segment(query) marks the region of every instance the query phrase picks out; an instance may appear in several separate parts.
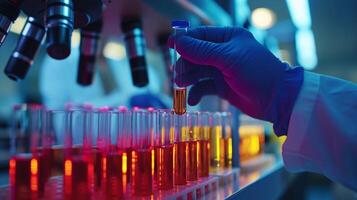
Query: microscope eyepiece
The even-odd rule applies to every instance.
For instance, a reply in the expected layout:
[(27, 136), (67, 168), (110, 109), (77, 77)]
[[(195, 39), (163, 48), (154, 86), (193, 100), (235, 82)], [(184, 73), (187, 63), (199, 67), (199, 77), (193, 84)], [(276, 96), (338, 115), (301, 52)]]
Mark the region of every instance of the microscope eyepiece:
[(47, 4), (47, 13), (46, 22), (47, 32), (46, 41), (47, 45), (46, 49), (48, 54), (53, 58), (58, 59), (64, 59), (70, 55), (71, 49), (71, 38), (73, 30), (74, 22), (73, 5), (72, 0), (49, 0)]
[(98, 44), (98, 42), (102, 28), (102, 19), (101, 19), (96, 22), (92, 23), (81, 29), (80, 51), (80, 55), (78, 67), (77, 78), (77, 83), (84, 86), (90, 85), (92, 83), (95, 71), (95, 64), (97, 52)]
[(15, 80), (15, 81), (24, 79), (29, 69), (33, 62), (33, 60), (40, 45), (45, 33), (45, 29), (43, 25), (42, 21), (36, 19), (32, 17), (28, 17), (27, 21), (22, 30), (20, 37), (14, 50), (6, 66), (4, 71), (7, 76), (11, 79)]
[(18, 7), (18, 5), (8, 0), (0, 0), (0, 46), (2, 45), (9, 31), (10, 27), (14, 22), (17, 18), (19, 16), (20, 10)]
[(126, 49), (127, 54), (129, 58), (129, 63), (130, 65), (133, 84), (138, 87), (143, 87), (147, 85), (149, 81), (148, 76), (146, 63), (145, 56), (145, 41), (142, 29), (141, 19), (137, 17), (123, 17), (121, 24), (121, 28), (124, 34), (124, 38)]

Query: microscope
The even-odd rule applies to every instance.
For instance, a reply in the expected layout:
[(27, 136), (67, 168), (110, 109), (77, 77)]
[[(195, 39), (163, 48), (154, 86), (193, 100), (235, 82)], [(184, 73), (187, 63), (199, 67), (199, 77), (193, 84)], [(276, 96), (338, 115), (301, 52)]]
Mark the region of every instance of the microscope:
[[(0, 48), (5, 40), (12, 25), (18, 17), (21, 12), (27, 15), (27, 20), (22, 30), (16, 45), (5, 67), (4, 72), (9, 78), (15, 81), (23, 80), (32, 64), (38, 50), (45, 37), (45, 47), (48, 55), (53, 58), (59, 60), (67, 58), (71, 52), (71, 40), (73, 29), (79, 29), (80, 33), (80, 53), (78, 65), (77, 81), (78, 85), (87, 86), (92, 83), (95, 72), (95, 65), (101, 32), (103, 24), (102, 13), (105, 6), (103, 0), (0, 0)], [(145, 55), (145, 44), (140, 17), (136, 16), (122, 17), (120, 26), (124, 35), (124, 39), (132, 75), (133, 84), (138, 87), (144, 87), (149, 83)]]

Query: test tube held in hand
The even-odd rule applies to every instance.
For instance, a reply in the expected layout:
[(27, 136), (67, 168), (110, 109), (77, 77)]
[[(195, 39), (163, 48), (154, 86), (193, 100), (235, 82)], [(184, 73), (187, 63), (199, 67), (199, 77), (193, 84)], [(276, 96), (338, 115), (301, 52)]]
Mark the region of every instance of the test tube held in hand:
[[(179, 87), (175, 82), (179, 76), (182, 76), (183, 71), (183, 67), (181, 63), (175, 62), (173, 65), (173, 77), (174, 81), (173, 85), (174, 89), (173, 100), (173, 105), (175, 113), (179, 115), (186, 113), (186, 87)], [(174, 20), (176, 21), (172, 21), (172, 27), (174, 36), (175, 36), (186, 33), (189, 26), (189, 22), (184, 20)], [(176, 42), (174, 45), (175, 54), (174, 52), (174, 61), (177, 61), (180, 56), (176, 49)]]

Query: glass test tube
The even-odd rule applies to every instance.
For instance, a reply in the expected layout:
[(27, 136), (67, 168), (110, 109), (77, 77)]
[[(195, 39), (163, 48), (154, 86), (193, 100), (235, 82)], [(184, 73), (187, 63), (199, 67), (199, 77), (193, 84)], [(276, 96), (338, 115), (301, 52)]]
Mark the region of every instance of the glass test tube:
[(259, 155), (263, 152), (264, 142), (264, 127), (261, 125), (256, 123), (252, 123), (248, 124), (243, 122), (239, 128), (239, 132), (240, 140), (239, 147), (240, 161), (243, 162), (250, 159), (254, 158)]
[(210, 137), (210, 147), (211, 153), (210, 151), (211, 161), (211, 167), (216, 168), (217, 168), (221, 167), (221, 163), (222, 149), (221, 145), (222, 131), (222, 122), (221, 113), (217, 112), (211, 114), (212, 120), (212, 129)]
[(64, 198), (89, 198), (94, 182), (95, 177), (94, 172), (94, 161), (92, 151), (92, 116), (90, 115), (90, 111), (79, 109), (74, 109), (72, 110), (66, 110), (65, 119), (64, 163), (64, 193), (63, 191)]
[(48, 139), (46, 140), (50, 147), (50, 152), (49, 161), (51, 164), (50, 168), (50, 172), (51, 176), (55, 176), (62, 175), (64, 171), (64, 141), (66, 133), (67, 123), (67, 115), (66, 111), (62, 110), (46, 110), (45, 112), (44, 135), (46, 134)]
[(210, 133), (212, 129), (212, 122), (210, 114), (207, 112), (200, 112), (198, 117), (199, 123), (198, 147), (198, 176), (201, 177), (207, 177), (209, 176), (210, 156), (210, 145), (209, 143)]
[(227, 112), (222, 112), (222, 124), (223, 128), (222, 132), (221, 147), (223, 149), (221, 153), (222, 154), (223, 152), (223, 158), (221, 163), (222, 163), (224, 167), (231, 167), (232, 165), (232, 158), (233, 154), (232, 143), (232, 117), (231, 113)]
[[(175, 79), (173, 85), (174, 86), (173, 105), (174, 110), (176, 114), (181, 115), (185, 113), (186, 111), (186, 87), (180, 87), (175, 83)], [(172, 21), (172, 27), (174, 36), (175, 36), (186, 33), (189, 26), (189, 22), (184, 20), (174, 20), (176, 21)], [(183, 71), (183, 67), (181, 63), (176, 62), (180, 56), (176, 49), (176, 44), (174, 44), (174, 49), (175, 51), (174, 56), (173, 73), (173, 78), (176, 79), (180, 76), (182, 76)]]
[[(123, 131), (124, 133), (123, 137), (125, 137), (120, 141), (123, 141), (122, 147), (124, 152), (123, 153), (123, 159), (124, 164), (122, 169), (123, 173), (127, 179), (128, 184), (131, 180), (130, 178), (131, 176), (132, 156), (132, 112), (128, 111), (130, 112), (126, 112), (124, 123)], [(125, 166), (125, 159), (127, 164)]]
[(94, 169), (94, 185), (96, 189), (101, 188), (106, 188), (103, 186), (104, 182), (103, 179), (105, 179), (107, 174), (107, 160), (106, 156), (110, 153), (111, 147), (111, 117), (111, 113), (109, 107), (104, 106), (99, 108), (90, 110), (90, 114), (92, 125), (91, 127), (92, 137), (91, 136), (93, 142), (91, 150), (92, 150), (91, 155), (92, 155), (91, 159), (91, 163)]
[(126, 185), (126, 184), (130, 182), (131, 169), (132, 157), (131, 158), (132, 152), (132, 135), (131, 131), (132, 121), (132, 112), (127, 109), (123, 106), (119, 107), (117, 112), (115, 112), (117, 115), (117, 121), (113, 123), (117, 123), (117, 135), (118, 133), (117, 142), (118, 151), (122, 153), (122, 169), (124, 189), (125, 191)]
[(174, 160), (174, 184), (177, 185), (184, 185), (187, 183), (186, 176), (186, 160), (188, 151), (187, 134), (187, 116), (185, 115), (178, 115), (174, 114), (174, 154), (173, 152)]
[(197, 141), (199, 132), (198, 121), (198, 113), (196, 112), (188, 112), (186, 113), (187, 117), (187, 136), (188, 150), (186, 164), (187, 173), (186, 176), (188, 181), (194, 181), (198, 179), (197, 168), (197, 149), (198, 151)]
[(153, 172), (154, 185), (158, 186), (158, 179), (159, 159), (159, 151), (161, 144), (161, 136), (160, 117), (160, 112), (159, 110), (151, 109), (148, 108), (147, 110), (152, 113), (152, 117), (151, 124), (152, 122), (152, 127), (151, 132), (152, 130), (151, 137), (152, 136), (151, 140), (153, 148), (154, 154), (154, 169), (153, 167), (154, 174)]
[(123, 107), (119, 107), (111, 112), (111, 126), (110, 143), (109, 153), (105, 156), (103, 158), (102, 162), (103, 166), (104, 192), (106, 199), (122, 199), (124, 194), (127, 190), (127, 186), (131, 163), (131, 156), (128, 161), (128, 155), (131, 155), (131, 112)]
[(146, 111), (142, 110), (137, 110), (132, 112), (132, 133), (133, 137), (132, 141), (133, 143), (131, 176), (132, 174), (131, 182), (133, 189), (134, 195), (144, 196), (152, 194), (152, 154), (151, 150), (150, 137), (151, 129), (149, 121), (150, 113)]
[(107, 124), (107, 129), (109, 133), (106, 138), (105, 146), (108, 147), (104, 149), (100, 148), (105, 151), (100, 150), (102, 157), (101, 167), (102, 169), (102, 178), (103, 198), (108, 199), (122, 199), (124, 194), (123, 189), (124, 189), (122, 168), (123, 166), (123, 153), (121, 144), (123, 137), (123, 126), (125, 111), (120, 111), (115, 109), (109, 112), (105, 110), (109, 116), (109, 119), (105, 120), (108, 121), (100, 126)]
[(154, 137), (155, 149), (155, 171), (157, 186), (159, 190), (167, 190), (173, 188), (173, 140), (172, 135), (173, 135), (172, 131), (173, 123), (173, 112), (165, 110), (167, 111), (156, 111), (157, 123), (156, 124), (158, 128), (156, 129)]
[(48, 177), (49, 170), (47, 159), (42, 145), (41, 140), (43, 109), (41, 105), (31, 105), (21, 104), (14, 106), (13, 115), (11, 122), (10, 135), (10, 150), (11, 158), (9, 162), (9, 172), (11, 195), (15, 199), (28, 198), (30, 197), (37, 198), (43, 195), (45, 182)]

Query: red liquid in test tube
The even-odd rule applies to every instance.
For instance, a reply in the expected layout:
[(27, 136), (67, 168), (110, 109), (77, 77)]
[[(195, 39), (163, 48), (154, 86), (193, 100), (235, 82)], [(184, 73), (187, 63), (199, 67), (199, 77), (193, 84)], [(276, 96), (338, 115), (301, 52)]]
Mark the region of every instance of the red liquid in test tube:
[(174, 171), (174, 181), (175, 185), (185, 185), (186, 183), (186, 160), (188, 148), (188, 143), (186, 142), (176, 142), (174, 145), (174, 167), (173, 165)]
[(187, 168), (187, 181), (193, 181), (197, 180), (197, 142), (195, 141), (188, 141), (188, 152), (186, 164)]
[(122, 164), (123, 160), (122, 153), (113, 153), (115, 152), (107, 154), (107, 156), (103, 157), (103, 174), (105, 187), (105, 195), (106, 199), (122, 199), (123, 197), (123, 189)]
[(209, 164), (210, 160), (209, 155), (210, 150), (209, 149), (209, 141), (205, 140), (199, 140), (198, 143), (198, 163), (198, 176), (201, 177), (208, 177), (209, 175)]
[(53, 146), (55, 147), (51, 147), (50, 151), (51, 163), (51, 176), (56, 176), (62, 174), (64, 165), (64, 150), (63, 146)]
[(90, 196), (90, 185), (91, 187), (90, 178), (91, 170), (92, 170), (90, 166), (90, 160), (88, 157), (84, 156), (73, 156), (71, 157), (66, 159), (64, 163), (64, 191), (65, 199), (73, 199), (77, 198), (82, 199), (88, 199)]
[(39, 149), (35, 149), (34, 154), (39, 156), (37, 157), (41, 160), (39, 168), (40, 169), (39, 173), (44, 180), (47, 181), (48, 179), (51, 175), (51, 169), (53, 160), (51, 150), (50, 148), (37, 148)]
[(139, 195), (150, 195), (152, 192), (152, 167), (151, 169), (152, 161), (152, 156), (151, 149), (137, 149), (133, 151), (132, 152), (132, 183), (134, 191), (134, 194)]
[(10, 184), (13, 195), (15, 199), (25, 199), (31, 197), (36, 198), (43, 194), (44, 190), (45, 178), (45, 174), (46, 172), (42, 165), (43, 159), (39, 156), (35, 156), (30, 153), (24, 154), (19, 154), (12, 157), (9, 162), (9, 168)]
[(94, 148), (92, 150), (92, 154), (93, 156), (91, 161), (94, 169), (93, 168), (94, 173), (93, 178), (94, 183), (94, 187), (97, 189), (101, 187), (102, 183), (102, 158), (103, 158), (102, 154), (98, 149)]
[(155, 167), (157, 175), (156, 182), (157, 180), (158, 189), (163, 190), (165, 190), (173, 188), (173, 178), (172, 174), (173, 170), (173, 145), (162, 145), (164, 146), (156, 147), (155, 150), (155, 161), (156, 159)]

